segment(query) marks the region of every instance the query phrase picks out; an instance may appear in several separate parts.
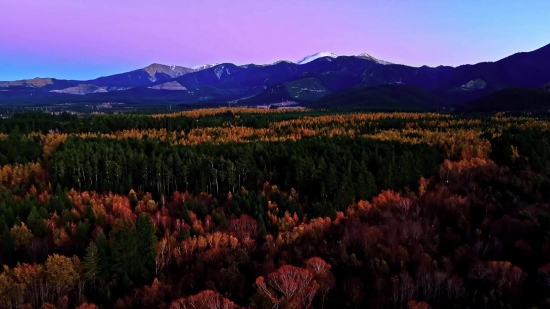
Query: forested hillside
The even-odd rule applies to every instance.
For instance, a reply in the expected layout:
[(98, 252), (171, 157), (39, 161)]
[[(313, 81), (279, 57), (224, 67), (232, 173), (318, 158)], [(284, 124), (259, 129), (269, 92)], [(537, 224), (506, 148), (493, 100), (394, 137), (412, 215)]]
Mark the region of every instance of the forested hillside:
[(550, 93), (546, 92), (541, 89), (507, 88), (488, 95), (468, 103), (463, 106), (459, 107), (460, 110), (470, 112), (486, 112), (509, 111), (546, 111), (550, 110)]
[(452, 106), (453, 104), (430, 93), (422, 89), (411, 86), (395, 84), (384, 84), (368, 87), (356, 87), (343, 90), (326, 96), (316, 101), (304, 105), (309, 107), (339, 109), (347, 108), (364, 109), (362, 110), (391, 112), (398, 111), (427, 111), (441, 109)]
[(168, 114), (89, 115), (82, 116), (21, 113), (0, 120), (0, 294), (0, 308), (224, 308), (550, 308), (550, 119), (543, 115), (513, 116), (501, 113), (487, 116), (464, 116), (429, 113), (334, 113), (310, 110), (294, 111), (235, 108), (197, 110)]

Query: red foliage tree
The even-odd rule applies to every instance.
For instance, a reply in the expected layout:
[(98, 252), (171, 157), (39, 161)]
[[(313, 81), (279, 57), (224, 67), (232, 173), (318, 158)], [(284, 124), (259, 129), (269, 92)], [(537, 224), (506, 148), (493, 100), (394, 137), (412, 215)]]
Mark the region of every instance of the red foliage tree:
[(181, 298), (171, 303), (170, 309), (224, 309), (239, 309), (240, 307), (234, 303), (229, 300), (225, 298), (219, 293), (215, 291), (209, 290), (205, 290), (195, 295), (191, 296), (187, 298)]
[(330, 272), (331, 265), (327, 263), (319, 257), (314, 257), (306, 260), (306, 267), (310, 272), (314, 274), (314, 278), (317, 282), (319, 286), (318, 293), (321, 298), (321, 306), (324, 307), (325, 300), (328, 293), (335, 285), (335, 278), (331, 271)]
[(255, 285), (256, 289), (262, 294), (269, 298), (274, 305), (285, 304), (293, 308), (309, 308), (313, 299), (317, 292), (319, 285), (313, 278), (313, 274), (306, 269), (296, 267), (289, 265), (284, 265), (275, 272), (268, 275), (267, 282), (263, 276), (257, 277)]
[(259, 225), (257, 221), (250, 216), (244, 214), (238, 218), (234, 218), (230, 220), (228, 228), (231, 233), (240, 240), (251, 238), (253, 239), (257, 237), (259, 230)]

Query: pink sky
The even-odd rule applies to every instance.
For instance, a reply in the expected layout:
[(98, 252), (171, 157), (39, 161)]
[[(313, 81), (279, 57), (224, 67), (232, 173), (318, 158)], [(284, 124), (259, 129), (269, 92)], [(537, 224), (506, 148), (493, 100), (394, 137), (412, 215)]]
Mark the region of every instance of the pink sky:
[(0, 0), (0, 81), (39, 76), (82, 79), (121, 72), (142, 67), (154, 62), (192, 67), (196, 65), (215, 62), (254, 63), (263, 64), (285, 59), (294, 61), (316, 52), (327, 51), (343, 55), (367, 53), (384, 60), (413, 65), (456, 65), (498, 59), (518, 51), (529, 51), (550, 43), (550, 20), (546, 15), (550, 10), (550, 1), (531, 0), (528, 5), (515, 1), (468, 1), (386, 0), (382, 1), (352, 0), (329, 1), (325, 0), (148, 0)]

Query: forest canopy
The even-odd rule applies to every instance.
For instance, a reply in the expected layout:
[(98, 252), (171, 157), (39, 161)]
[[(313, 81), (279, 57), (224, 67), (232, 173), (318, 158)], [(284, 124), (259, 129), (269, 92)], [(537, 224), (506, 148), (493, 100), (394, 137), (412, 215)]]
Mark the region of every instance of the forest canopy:
[(453, 308), (550, 308), (550, 149), (549, 119), (544, 115), (455, 115), (432, 113), (331, 113), (320, 110), (294, 111), (225, 108), (196, 110), (169, 114), (86, 115), (19, 113), (0, 121), (0, 308)]

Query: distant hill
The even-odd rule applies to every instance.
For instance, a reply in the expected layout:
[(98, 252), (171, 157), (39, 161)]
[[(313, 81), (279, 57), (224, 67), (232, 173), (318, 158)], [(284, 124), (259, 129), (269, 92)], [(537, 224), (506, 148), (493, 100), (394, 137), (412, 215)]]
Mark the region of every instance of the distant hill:
[(460, 111), (471, 112), (487, 112), (510, 111), (533, 111), (550, 110), (550, 93), (539, 89), (512, 88), (508, 88), (493, 93), (478, 99), (472, 101), (459, 108)]
[(448, 102), (424, 90), (412, 86), (402, 85), (379, 85), (370, 87), (358, 87), (344, 90), (334, 93), (316, 101), (304, 104), (306, 107), (317, 108), (325, 108), (334, 109), (345, 108), (386, 111), (402, 111), (431, 110), (450, 106)]
[(26, 91), (37, 94), (41, 92), (47, 92), (51, 90), (60, 89), (77, 86), (81, 82), (70, 80), (63, 80), (52, 78), (37, 78), (13, 81), (0, 81), (0, 91), (10, 91), (21, 92)]

